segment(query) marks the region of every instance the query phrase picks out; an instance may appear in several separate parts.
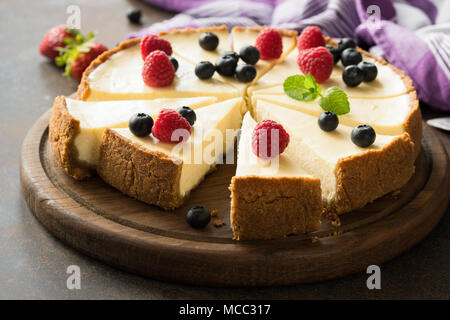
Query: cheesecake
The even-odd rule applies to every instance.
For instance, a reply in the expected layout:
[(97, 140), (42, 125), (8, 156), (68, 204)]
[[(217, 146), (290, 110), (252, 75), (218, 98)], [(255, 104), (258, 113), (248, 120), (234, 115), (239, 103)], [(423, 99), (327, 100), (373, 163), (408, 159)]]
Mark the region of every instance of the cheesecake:
[(377, 134), (375, 143), (367, 148), (361, 148), (354, 144), (350, 138), (352, 127), (341, 124), (332, 132), (326, 132), (320, 129), (317, 123), (317, 117), (290, 109), (262, 100), (257, 100), (254, 106), (254, 116), (257, 121), (270, 119), (282, 124), (291, 137), (290, 147), (285, 152), (296, 164), (321, 181), (322, 196), (324, 207), (329, 214), (340, 214), (361, 208), (368, 203), (384, 195), (400, 188), (408, 182), (414, 172), (414, 164), (415, 160), (414, 145), (408, 133), (404, 133), (400, 135), (387, 135)]
[[(84, 179), (98, 173), (105, 182), (134, 198), (167, 210), (178, 208), (194, 189), (223, 159), (223, 154), (233, 147), (236, 130), (241, 128), (242, 118), (245, 113), (239, 142), (236, 175), (230, 180), (231, 202), (231, 227), (236, 240), (271, 239), (318, 230), (322, 213), (333, 215), (355, 210), (405, 185), (414, 172), (414, 162), (420, 150), (421, 140), (421, 115), (416, 94), (411, 81), (402, 71), (358, 48), (365, 61), (374, 63), (379, 73), (374, 81), (361, 83), (358, 87), (347, 87), (342, 78), (343, 66), (340, 62), (334, 65), (330, 78), (321, 84), (322, 92), (333, 86), (342, 89), (349, 98), (350, 112), (339, 116), (339, 127), (328, 133), (318, 126), (318, 117), (323, 111), (317, 101), (305, 102), (292, 99), (284, 93), (283, 84), (287, 77), (301, 73), (297, 61), (298, 53), (296, 31), (280, 30), (283, 48), (280, 58), (270, 60), (258, 60), (255, 65), (257, 76), (249, 82), (240, 82), (234, 77), (225, 77), (215, 72), (211, 78), (203, 80), (196, 77), (195, 68), (200, 61), (209, 61), (213, 63), (227, 51), (234, 50), (237, 54), (243, 46), (254, 45), (263, 27), (234, 27), (230, 31), (224, 26), (197, 29), (189, 28), (160, 33), (160, 37), (170, 42), (178, 64), (173, 83), (165, 87), (152, 87), (145, 84), (143, 78), (143, 61), (140, 49), (140, 39), (129, 40), (97, 57), (85, 71), (77, 91), (77, 100), (56, 97), (48, 130), (54, 160), (74, 179)], [(182, 106), (189, 106), (197, 116), (188, 140), (176, 144), (159, 141), (153, 134), (143, 137), (136, 137), (127, 126), (132, 114), (143, 112), (154, 117), (164, 108), (177, 109)], [(283, 126), (290, 136), (290, 143), (282, 154), (270, 160), (264, 160), (255, 156), (250, 149), (252, 131), (256, 123), (266, 119), (274, 120)], [(369, 124), (376, 132), (376, 141), (366, 149), (359, 147), (349, 138), (353, 128), (361, 124)], [(220, 42), (215, 50), (204, 50), (199, 43), (199, 36), (205, 32), (215, 33)], [(327, 45), (338, 45), (333, 39), (327, 39)]]
[(99, 162), (97, 166), (97, 172), (104, 181), (126, 194), (149, 204), (153, 204), (167, 210), (174, 209), (181, 206), (192, 190), (203, 180), (205, 176), (215, 168), (217, 162), (222, 162), (223, 156), (229, 149), (234, 147), (234, 139), (241, 125), (242, 119), (240, 111), (242, 98), (235, 98), (200, 108), (195, 110), (197, 119), (187, 140), (177, 144), (161, 142), (152, 135), (141, 138), (133, 135), (128, 128), (116, 128), (106, 129), (101, 142)]
[(295, 162), (293, 158), (283, 154), (271, 160), (264, 160), (257, 157), (251, 150), (252, 133), (256, 123), (248, 112), (244, 117), (239, 140), (236, 175), (232, 178), (230, 186), (231, 196), (231, 205), (230, 218), (234, 239), (238, 240), (269, 239), (279, 238), (292, 234), (304, 233), (316, 230), (320, 227), (320, 218), (322, 211), (322, 202), (320, 184), (320, 180), (311, 176)]
[[(377, 98), (371, 99), (349, 98), (350, 112), (339, 116), (339, 122), (344, 125), (354, 127), (363, 124), (367, 124), (373, 127), (378, 134), (389, 135), (400, 135), (405, 132), (409, 134), (415, 145), (415, 152), (416, 156), (420, 151), (422, 132), (421, 123), (421, 114), (415, 90), (409, 93), (389, 98)], [(255, 105), (257, 100), (262, 100), (295, 110), (317, 117), (324, 111), (319, 105), (317, 101), (307, 102), (296, 100), (286, 95), (265, 95), (254, 94), (252, 97), (253, 105)]]
[(95, 171), (99, 156), (99, 149), (102, 136), (105, 128), (111, 128), (128, 127), (128, 121), (135, 113), (145, 113), (155, 117), (162, 108), (176, 109), (184, 106), (188, 106), (193, 109), (217, 102), (217, 98), (213, 97), (183, 98), (164, 98), (152, 100), (137, 100), (89, 102), (59, 96), (55, 100), (49, 127), (49, 137), (54, 156), (68, 174), (76, 179), (84, 179), (90, 177)]
[(143, 61), (140, 50), (140, 39), (133, 39), (122, 43), (114, 49), (108, 51), (101, 55), (95, 60), (91, 64), (85, 71), (77, 91), (77, 99), (88, 101), (117, 100), (139, 100), (143, 99), (214, 96), (221, 100), (231, 99), (240, 96), (239, 89), (226, 82), (222, 81), (216, 74), (213, 78), (206, 80), (198, 79), (194, 71), (195, 65), (187, 61), (183, 58), (174, 54), (173, 57), (177, 59), (179, 66), (176, 72), (174, 81), (170, 86), (154, 88), (146, 85), (142, 78), (142, 73)]
[[(202, 61), (208, 61), (214, 64), (217, 59), (227, 52), (232, 51), (239, 53), (240, 48), (250, 45), (255, 45), (255, 41), (260, 32), (267, 27), (253, 27), (249, 28), (239, 27), (234, 27), (229, 35), (227, 27), (223, 26), (196, 29), (190, 28), (165, 32), (161, 32), (159, 36), (169, 41), (172, 45), (174, 53), (195, 65)], [(275, 64), (280, 62), (296, 47), (296, 42), (297, 32), (293, 30), (278, 30), (281, 35), (283, 47), (282, 54), (278, 59), (270, 60), (260, 60), (254, 65), (257, 72), (256, 77), (249, 83), (240, 82), (234, 77), (227, 77), (216, 74), (215, 77), (239, 89), (241, 95), (245, 95), (247, 87), (252, 83), (257, 83), (259, 78), (269, 71)], [(199, 36), (205, 32), (209, 32), (213, 33), (218, 37), (219, 41), (218, 47), (214, 50), (210, 51), (202, 49), (199, 43)], [(244, 63), (239, 60), (239, 64)]]

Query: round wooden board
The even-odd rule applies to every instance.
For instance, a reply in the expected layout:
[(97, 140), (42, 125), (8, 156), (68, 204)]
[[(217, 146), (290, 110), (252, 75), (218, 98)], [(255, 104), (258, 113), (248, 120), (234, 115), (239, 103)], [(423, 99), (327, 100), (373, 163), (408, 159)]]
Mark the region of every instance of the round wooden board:
[[(201, 285), (226, 286), (259, 286), (292, 284), (325, 280), (364, 270), (371, 264), (380, 264), (393, 258), (422, 240), (438, 222), (447, 208), (449, 197), (450, 178), (448, 157), (439, 139), (425, 125), (422, 151), (416, 161), (416, 173), (400, 192), (387, 195), (362, 209), (341, 216), (341, 226), (336, 227), (326, 220), (319, 231), (305, 235), (291, 236), (283, 239), (266, 241), (233, 241), (229, 224), (229, 182), (235, 171), (235, 165), (222, 165), (194, 190), (189, 201), (178, 210), (167, 212), (132, 199), (107, 185), (99, 177), (83, 182), (76, 181), (66, 175), (54, 161), (50, 151), (48, 139), (48, 122), (50, 115), (49, 110), (35, 124), (29, 132), (23, 144), (21, 160), (21, 180), (24, 197), (37, 218), (53, 235), (82, 252), (113, 266), (143, 275), (155, 278)], [(200, 204), (219, 211), (219, 217), (228, 224), (219, 228), (212, 223), (203, 230), (196, 230), (188, 226), (185, 220), (185, 214), (190, 207)]]

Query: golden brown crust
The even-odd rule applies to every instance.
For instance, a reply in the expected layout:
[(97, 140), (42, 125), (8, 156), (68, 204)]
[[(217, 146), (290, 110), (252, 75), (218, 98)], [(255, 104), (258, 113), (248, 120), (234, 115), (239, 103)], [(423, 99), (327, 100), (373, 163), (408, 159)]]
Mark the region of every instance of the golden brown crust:
[(221, 26), (216, 26), (200, 28), (193, 28), (189, 27), (181, 29), (175, 29), (167, 31), (163, 31), (158, 34), (160, 37), (163, 36), (174, 34), (191, 33), (196, 33), (224, 31), (228, 31), (228, 29), (226, 25), (219, 25)]
[(361, 208), (368, 203), (382, 196), (398, 189), (405, 185), (414, 173), (414, 164), (415, 160), (414, 145), (408, 133), (404, 133), (382, 148), (378, 150), (372, 150), (356, 155), (347, 157), (339, 160), (336, 166), (335, 172), (336, 180), (336, 196), (334, 202), (330, 204), (326, 211), (339, 214)]
[(322, 204), (320, 183), (318, 179), (305, 177), (301, 178), (290, 177), (286, 178), (278, 178), (251, 176), (242, 177), (232, 177), (230, 188), (232, 200), (230, 218), (234, 239), (239, 240), (255, 240), (280, 238), (292, 234), (304, 233), (317, 230), (320, 226), (320, 218), (322, 210)]
[[(249, 27), (236, 26), (232, 28), (232, 33), (235, 31), (240, 32), (249, 31), (247, 30), (259, 32), (264, 29), (269, 27), (265, 25), (261, 26)], [(282, 36), (289, 37), (297, 37), (298, 34), (296, 30), (280, 29), (274, 28), (279, 31)]]
[(78, 180), (86, 179), (92, 176), (94, 172), (92, 169), (78, 161), (78, 154), (74, 144), (75, 138), (80, 131), (80, 122), (76, 119), (74, 119), (67, 109), (65, 97), (59, 96), (55, 98), (49, 125), (49, 136), (52, 152), (56, 161), (60, 164), (67, 174)]
[(419, 105), (419, 100), (418, 102), (416, 91), (414, 90), (409, 93), (411, 104), (410, 102), (410, 106), (411, 111), (408, 117), (404, 123), (404, 131), (409, 134), (414, 144), (414, 148), (415, 160), (419, 154), (421, 149), (422, 129), (422, 118), (421, 111)]
[(100, 150), (100, 158), (97, 167), (97, 171), (104, 181), (124, 193), (134, 198), (150, 204), (159, 206), (167, 210), (171, 210), (179, 207), (185, 199), (179, 195), (179, 188), (182, 166), (182, 162), (174, 159), (160, 152), (154, 151), (147, 149), (141, 145), (133, 142), (118, 134), (114, 130), (106, 129), (103, 135)]
[(81, 81), (78, 87), (77, 94), (77, 99), (85, 101), (88, 98), (90, 89), (88, 79), (89, 74), (108, 59), (114, 54), (120, 51), (139, 44), (141, 39), (136, 37), (135, 39), (131, 39), (123, 42), (119, 44), (116, 48), (106, 51), (100, 55), (94, 60), (91, 63), (85, 70), (82, 77)]

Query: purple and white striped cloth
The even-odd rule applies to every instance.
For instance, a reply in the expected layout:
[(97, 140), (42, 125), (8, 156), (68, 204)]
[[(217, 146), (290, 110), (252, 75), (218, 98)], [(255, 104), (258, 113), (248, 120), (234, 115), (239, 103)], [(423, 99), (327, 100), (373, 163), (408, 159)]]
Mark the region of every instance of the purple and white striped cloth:
[(129, 36), (139, 37), (145, 34), (186, 27), (204, 27), (225, 24), (230, 28), (237, 25), (245, 26), (270, 25), (279, 28), (295, 29), (300, 32), (306, 25), (319, 25), (325, 34), (335, 38), (350, 37), (356, 38), (359, 45), (382, 57), (403, 71), (412, 78), (420, 99), (436, 110), (450, 111), (450, 0), (252, 0), (188, 0), (144, 0), (151, 4), (167, 10), (181, 12), (171, 19), (150, 26)]

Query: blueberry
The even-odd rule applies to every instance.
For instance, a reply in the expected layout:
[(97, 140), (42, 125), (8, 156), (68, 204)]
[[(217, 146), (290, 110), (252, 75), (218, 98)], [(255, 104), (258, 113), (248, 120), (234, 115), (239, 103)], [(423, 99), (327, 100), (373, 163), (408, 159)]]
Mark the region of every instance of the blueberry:
[(194, 110), (189, 107), (185, 106), (183, 106), (177, 110), (178, 113), (188, 121), (191, 126), (193, 126), (196, 120), (196, 115), (194, 111)]
[(360, 62), (362, 61), (362, 56), (360, 52), (353, 48), (349, 48), (342, 51), (341, 56), (341, 60), (343, 65), (345, 66), (352, 65), (356, 65)]
[(247, 63), (253, 65), (257, 63), (260, 58), (260, 54), (258, 49), (256, 47), (252, 46), (249, 45), (249, 46), (242, 47), (239, 52), (239, 55), (242, 60)]
[(326, 47), (333, 56), (333, 61), (335, 65), (340, 59), (341, 55), (341, 54), (340, 50), (337, 48), (332, 46), (328, 46)]
[(330, 111), (325, 111), (319, 116), (318, 121), (319, 127), (323, 130), (328, 132), (336, 129), (339, 123), (339, 120), (336, 114)]
[(207, 61), (202, 61), (195, 66), (195, 73), (198, 78), (203, 79), (208, 79), (212, 77), (215, 71), (215, 67), (214, 66), (211, 62)]
[(214, 33), (208, 32), (204, 32), (206, 33), (202, 33), (199, 38), (199, 45), (205, 50), (212, 51), (216, 50), (217, 47), (219, 43), (219, 38)]
[(232, 51), (227, 51), (220, 57), (232, 57), (235, 61), (236, 59), (236, 63), (237, 63), (239, 59), (239, 55), (236, 52)]
[(216, 60), (216, 69), (219, 74), (223, 76), (233, 76), (235, 72), (237, 64), (237, 60), (234, 57), (230, 56), (222, 56)]
[(344, 38), (339, 41), (338, 46), (339, 51), (341, 52), (348, 48), (356, 48), (356, 43), (354, 39), (350, 38)]
[(355, 87), (359, 85), (363, 80), (364, 76), (363, 72), (360, 68), (355, 65), (346, 66), (342, 74), (342, 78), (345, 84), (350, 87)]
[(173, 56), (169, 56), (169, 59), (173, 66), (175, 70), (175, 72), (176, 72), (179, 66), (178, 61)]
[(354, 128), (351, 133), (351, 139), (354, 144), (358, 146), (363, 148), (368, 147), (374, 143), (376, 138), (376, 134), (374, 130), (371, 126), (364, 124), (365, 125), (360, 125)]
[(210, 211), (204, 207), (202, 206), (196, 206), (189, 209), (189, 210), (186, 215), (186, 220), (188, 224), (194, 228), (198, 229), (206, 227), (210, 221), (211, 217)]
[(143, 113), (137, 113), (130, 118), (129, 123), (129, 128), (132, 133), (136, 136), (141, 137), (147, 136), (151, 133), (153, 125), (153, 121), (152, 117), (147, 114)]
[(363, 62), (365, 61), (361, 62), (357, 65), (363, 72), (363, 81), (366, 82), (370, 82), (376, 79), (378, 71), (376, 65), (370, 62)]
[(142, 14), (140, 9), (136, 8), (130, 8), (127, 13), (127, 17), (129, 21), (130, 22), (134, 24), (140, 24), (141, 22), (141, 16)]
[(236, 78), (241, 82), (249, 82), (253, 80), (256, 76), (257, 72), (255, 68), (252, 64), (242, 64), (237, 66), (236, 71)]

